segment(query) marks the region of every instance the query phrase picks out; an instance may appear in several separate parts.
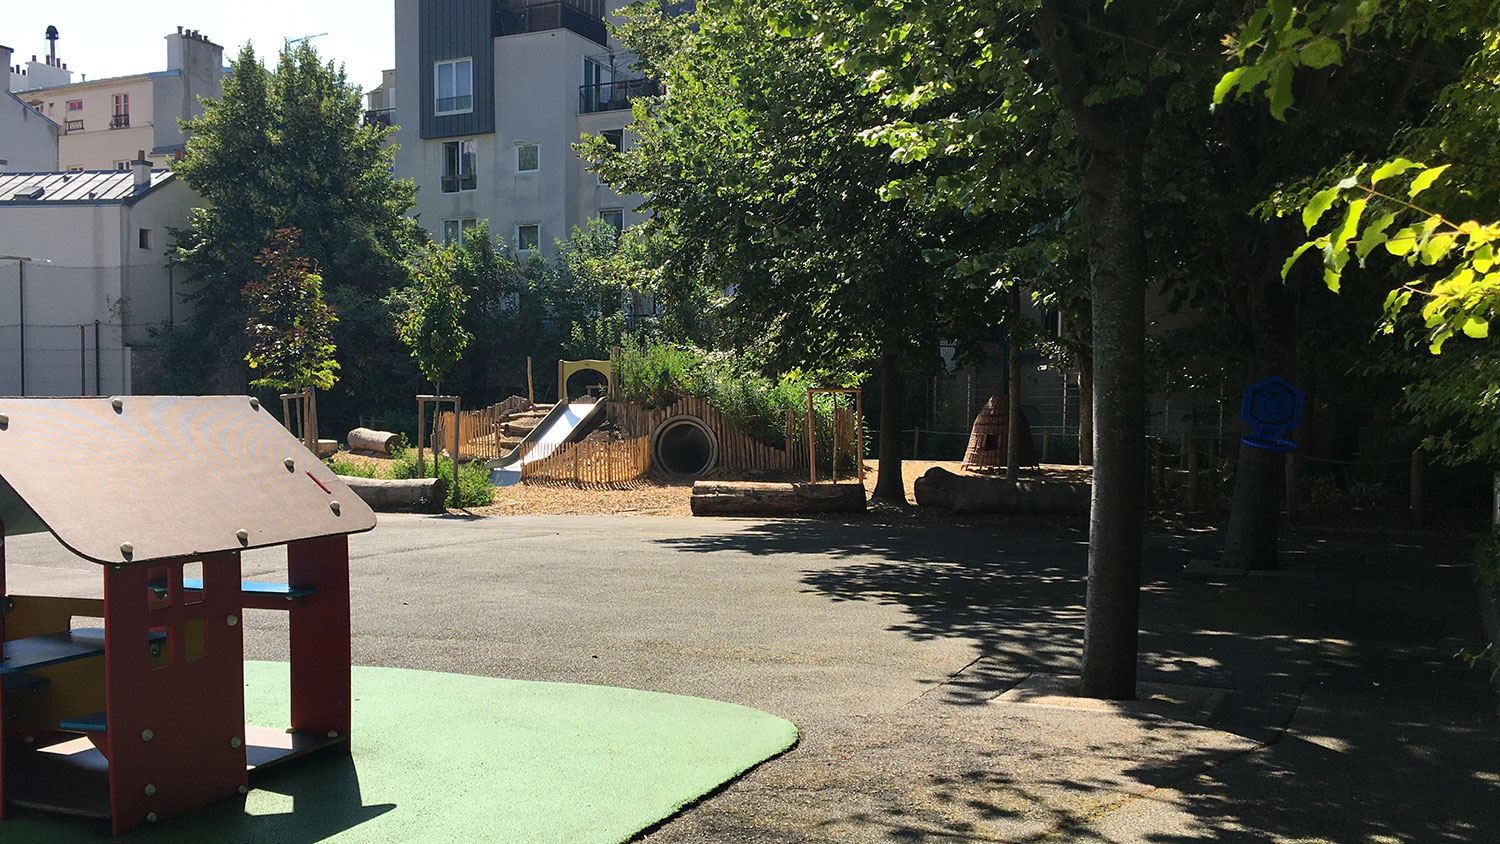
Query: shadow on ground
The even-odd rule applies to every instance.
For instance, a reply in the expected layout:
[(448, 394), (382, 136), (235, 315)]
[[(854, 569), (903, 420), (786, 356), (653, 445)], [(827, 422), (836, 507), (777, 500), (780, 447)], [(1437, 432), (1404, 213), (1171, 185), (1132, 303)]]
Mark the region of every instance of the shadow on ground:
[[(880, 723), (835, 723), (804, 732), (806, 750), (762, 771), (744, 797), (764, 816), (778, 803), (788, 819), (737, 841), (1034, 841), (1067, 829), (1065, 840), (1181, 844), (1206, 841), (1493, 842), (1500, 827), (1500, 744), (1492, 691), (1454, 655), (1483, 641), (1464, 545), (1434, 540), (1426, 546), (1353, 539), (1307, 538), (1286, 542), (1285, 571), (1271, 576), (1226, 576), (1205, 582), (1183, 576), (1185, 562), (1217, 551), (1213, 534), (1153, 536), (1147, 544), (1142, 591), (1140, 679), (1226, 690), (1214, 710), (1194, 715), (1127, 708), (1103, 713), (994, 703), (993, 698), (1031, 674), (1078, 673), (1088, 548), (1082, 532), (889, 527), (783, 520), (718, 534), (661, 540), (679, 552), (807, 555), (829, 561), (802, 571), (804, 588), (833, 602), (868, 601), (901, 607), (905, 617), (888, 631), (915, 639), (958, 638), (974, 642), (976, 661), (944, 685)], [(693, 835), (735, 826), (737, 787), (694, 816)], [(862, 795), (834, 810), (817, 809), (808, 797), (840, 779), (843, 792)]]

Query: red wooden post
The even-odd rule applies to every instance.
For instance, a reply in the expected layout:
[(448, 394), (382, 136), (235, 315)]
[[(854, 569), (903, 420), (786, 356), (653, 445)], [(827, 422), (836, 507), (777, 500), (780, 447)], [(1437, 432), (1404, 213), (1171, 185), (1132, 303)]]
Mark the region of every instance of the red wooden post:
[[(145, 563), (104, 569), (106, 649), (105, 660), (107, 729), (98, 744), (108, 759), (112, 828), (117, 835), (142, 824), (178, 815), (232, 795), (248, 784), (245, 749), (242, 608), (240, 597), (240, 561), (237, 552), (203, 557), (204, 588), (199, 602), (184, 603), (181, 562)], [(151, 571), (166, 572), (166, 601), (151, 601)], [(153, 630), (167, 635), (154, 668), (148, 639)], [(187, 638), (190, 633), (202, 643), (201, 658), (188, 662)]]
[[(6, 716), (4, 704), (4, 695), (0, 692), (0, 821), (5, 821), (5, 807), (6, 795), (5, 784), (6, 750), (7, 739), (5, 733)], [(0, 521), (0, 602), (7, 600), (5, 581), (5, 530), (4, 523)], [(3, 651), (3, 644), (5, 640), (5, 609), (0, 606), (0, 651)]]
[(352, 657), (347, 536), (331, 536), (288, 543), (288, 584), (295, 589), (308, 588), (317, 591), (290, 612), (291, 726), (294, 731), (311, 731), (348, 737), (352, 718)]

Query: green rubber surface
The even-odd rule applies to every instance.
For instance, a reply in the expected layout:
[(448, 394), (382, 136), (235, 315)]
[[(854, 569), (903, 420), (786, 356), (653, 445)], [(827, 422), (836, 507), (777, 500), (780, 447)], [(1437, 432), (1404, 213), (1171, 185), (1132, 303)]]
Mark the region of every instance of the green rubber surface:
[[(530, 682), (386, 668), (354, 668), (354, 756), (331, 754), (295, 761), (261, 779), (249, 795), (139, 829), (125, 837), (131, 842), (272, 842), (290, 844), (321, 842), (525, 842), (624, 842), (796, 742), (794, 724), (758, 710), (710, 700), (610, 687)], [(107, 824), (24, 812), (0, 824), (0, 841), (58, 844), (110, 840)], [(246, 662), (247, 722), (261, 726), (284, 726), (288, 721), (288, 671), (284, 663)]]

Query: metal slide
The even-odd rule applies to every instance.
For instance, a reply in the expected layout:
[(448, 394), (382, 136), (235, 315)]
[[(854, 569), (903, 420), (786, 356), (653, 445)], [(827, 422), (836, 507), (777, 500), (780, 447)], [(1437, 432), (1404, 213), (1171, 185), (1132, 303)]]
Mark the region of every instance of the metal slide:
[[(521, 442), (518, 446), (502, 457), (485, 463), (491, 485), (508, 486), (519, 482), (521, 478), (521, 468), (524, 463), (549, 456), (557, 445), (568, 442), (573, 434), (595, 418), (604, 406), (603, 400), (589, 401), (558, 402), (552, 409)], [(528, 450), (528, 444), (538, 444)]]

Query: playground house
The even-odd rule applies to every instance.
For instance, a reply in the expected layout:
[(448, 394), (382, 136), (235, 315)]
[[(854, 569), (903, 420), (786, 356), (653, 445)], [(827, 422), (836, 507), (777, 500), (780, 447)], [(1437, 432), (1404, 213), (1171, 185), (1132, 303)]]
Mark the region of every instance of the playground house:
[[(0, 732), (0, 821), (10, 806), (108, 818), (116, 834), (247, 791), (257, 771), (321, 748), (348, 753), (351, 709), (348, 535), (375, 527), (370, 509), (251, 397), (125, 397), (64, 399), (0, 398)], [(284, 610), (290, 615), (291, 730), (245, 726), (242, 618), (245, 608)], [(48, 531), (70, 552), (100, 566), (102, 599), (16, 594), (6, 592), (4, 537)], [(286, 583), (241, 582), (241, 551), (286, 546)]]

